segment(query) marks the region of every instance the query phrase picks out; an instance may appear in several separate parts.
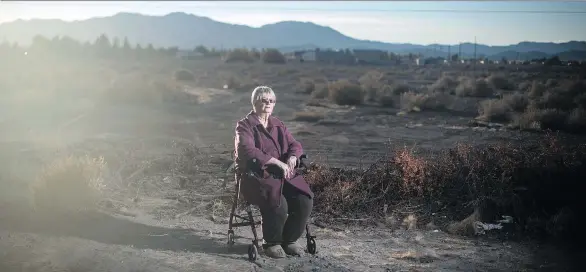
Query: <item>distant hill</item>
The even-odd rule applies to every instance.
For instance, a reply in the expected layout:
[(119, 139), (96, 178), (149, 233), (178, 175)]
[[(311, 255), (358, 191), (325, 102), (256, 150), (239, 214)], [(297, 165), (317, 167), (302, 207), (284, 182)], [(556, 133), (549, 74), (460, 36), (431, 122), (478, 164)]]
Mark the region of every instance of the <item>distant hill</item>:
[[(426, 45), (390, 43), (357, 39), (346, 36), (331, 28), (307, 22), (286, 21), (262, 26), (258, 28), (215, 21), (209, 18), (177, 12), (161, 16), (151, 16), (132, 13), (119, 13), (113, 16), (69, 22), (58, 20), (38, 19), (25, 21), (21, 20), (0, 24), (0, 39), (29, 45), (35, 35), (42, 35), (49, 38), (56, 36), (66, 36), (83, 41), (93, 41), (102, 33), (110, 37), (127, 38), (131, 43), (145, 45), (150, 43), (157, 47), (162, 46), (166, 47), (177, 46), (183, 49), (191, 49), (198, 45), (225, 49), (238, 47), (255, 48), (277, 48), (287, 51), (319, 47), (324, 48), (379, 49), (400, 53), (421, 53), (427, 56), (448, 56), (448, 45)], [(514, 45), (500, 46), (476, 45), (477, 56), (517, 55), (509, 52), (519, 52), (527, 55), (552, 54), (564, 53), (566, 57), (583, 56), (586, 49), (586, 41), (572, 41), (563, 43), (522, 42)], [(463, 43), (460, 48), (464, 56), (472, 56), (474, 51), (474, 43)], [(450, 50), (452, 55), (458, 53), (458, 45), (451, 45)]]

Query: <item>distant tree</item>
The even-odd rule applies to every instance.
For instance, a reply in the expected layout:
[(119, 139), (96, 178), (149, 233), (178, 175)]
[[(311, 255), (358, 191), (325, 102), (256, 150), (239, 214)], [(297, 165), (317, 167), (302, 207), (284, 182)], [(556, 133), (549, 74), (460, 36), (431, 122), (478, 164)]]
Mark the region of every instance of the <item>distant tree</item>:
[(116, 50), (116, 49), (120, 49), (120, 39), (118, 37), (114, 37), (112, 43), (112, 48)]
[(199, 45), (195, 47), (194, 52), (200, 53), (201, 54), (205, 56), (208, 56), (210, 52), (210, 50), (204, 46), (203, 45)]
[(285, 57), (279, 50), (275, 49), (266, 49), (262, 54), (261, 58), (264, 63), (281, 64), (282, 64), (286, 63), (286, 59)]
[(562, 63), (558, 56), (554, 56), (545, 60), (544, 63), (544, 65), (549, 66), (557, 66), (562, 65)]

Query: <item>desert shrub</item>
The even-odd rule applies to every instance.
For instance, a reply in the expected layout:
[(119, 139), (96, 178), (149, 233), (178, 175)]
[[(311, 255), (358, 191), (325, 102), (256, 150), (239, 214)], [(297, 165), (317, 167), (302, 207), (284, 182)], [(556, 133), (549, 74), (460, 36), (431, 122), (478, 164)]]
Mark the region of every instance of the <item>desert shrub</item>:
[(105, 165), (104, 158), (91, 158), (87, 156), (81, 157), (69, 156), (64, 158), (58, 159), (46, 165), (31, 186), (33, 205), (37, 210), (62, 211), (79, 211), (95, 209), (100, 199), (100, 193), (103, 188), (103, 183), (102, 176)]
[(538, 111), (536, 117), (541, 129), (562, 130), (566, 129), (566, 121), (568, 117), (568, 113), (557, 109), (544, 109)]
[(530, 90), (530, 89), (532, 86), (532, 82), (528, 81), (524, 81), (520, 83), (519, 83), (518, 87), (516, 88), (520, 91), (524, 92)]
[(265, 63), (278, 64), (282, 64), (286, 63), (286, 59), (285, 57), (279, 50), (275, 49), (267, 49), (262, 52), (261, 57), (262, 61)]
[(394, 84), (390, 86), (392, 86), (393, 94), (394, 95), (400, 95), (404, 93), (406, 93), (410, 91), (410, 86), (406, 84)]
[(319, 83), (317, 84), (315, 84), (313, 92), (312, 91), (311, 96), (312, 98), (321, 99), (327, 98), (329, 93), (328, 86), (327, 84)]
[(426, 93), (417, 93), (410, 91), (400, 95), (400, 101), (401, 109), (405, 111), (437, 110), (442, 110), (447, 108), (447, 104), (449, 103), (450, 97), (448, 94), (436, 92), (428, 94)]
[(545, 93), (546, 87), (542, 84), (537, 81), (534, 80), (531, 85), (530, 89), (529, 90), (529, 97), (533, 99), (540, 97)]
[(190, 71), (183, 69), (181, 70), (179, 70), (174, 73), (174, 78), (179, 81), (193, 81), (195, 78), (194, 74)]
[(339, 80), (334, 82), (333, 82), (328, 85), (329, 97), (334, 103), (341, 105), (358, 105), (363, 103), (364, 99), (364, 94), (360, 85), (353, 83), (348, 80)]
[(401, 93), (400, 100), (401, 109), (405, 111), (420, 111), (423, 106), (428, 98), (427, 94), (411, 92), (407, 92), (402, 94)]
[(294, 121), (311, 122), (316, 122), (322, 120), (325, 116), (323, 113), (319, 112), (295, 112), (293, 118)]
[(452, 100), (452, 96), (446, 93), (437, 92), (433, 92), (429, 94), (428, 94), (427, 98), (423, 107), (423, 109), (434, 110), (443, 110), (448, 108), (448, 106)]
[(454, 94), (459, 82), (454, 78), (452, 76), (448, 76), (444, 75), (431, 85), (429, 87), (429, 91), (434, 92), (436, 92)]
[(552, 88), (558, 86), (559, 82), (555, 79), (550, 79), (552, 78), (548, 79), (545, 83), (545, 87), (548, 88)]
[(395, 104), (396, 99), (394, 93), (394, 89), (389, 85), (384, 85), (378, 95), (377, 100), (377, 101), (381, 106), (386, 107), (393, 107)]
[(255, 59), (250, 53), (247, 49), (236, 49), (229, 51), (224, 58), (224, 61), (227, 63), (242, 62), (247, 63), (251, 63), (255, 61)]
[(586, 82), (582, 81), (570, 81), (561, 82), (557, 87), (551, 88), (544, 92), (542, 97), (530, 96), (536, 100), (536, 104), (539, 108), (544, 109), (548, 108), (555, 109), (559, 109), (565, 111), (570, 111), (577, 107), (583, 107), (585, 98), (586, 88)]
[(300, 80), (300, 87), (302, 91), (301, 92), (305, 94), (310, 94), (314, 92), (315, 90), (315, 81), (309, 78), (303, 78), (301, 79)]
[(522, 93), (516, 93), (512, 94), (508, 94), (504, 95), (502, 99), (505, 103), (510, 109), (511, 110), (515, 112), (522, 112), (526, 109), (529, 104), (529, 98), (525, 95)]
[(579, 132), (581, 133), (586, 132), (586, 110), (582, 108), (576, 108), (568, 115), (566, 125), (567, 123), (567, 128), (566, 130), (574, 132)]
[(379, 95), (383, 88), (393, 82), (392, 78), (388, 75), (376, 70), (371, 70), (366, 73), (360, 77), (358, 81), (365, 93), (365, 99), (369, 101), (376, 101)]
[[(510, 215), (514, 218), (517, 229), (527, 234), (545, 233), (553, 236), (554, 232), (548, 225), (562, 210), (568, 210), (574, 213), (580, 211), (585, 203), (582, 193), (584, 188), (583, 181), (586, 176), (586, 145), (562, 145), (551, 135), (546, 135), (545, 139), (526, 141), (520, 146), (516, 143), (505, 142), (474, 147), (460, 144), (453, 148), (438, 152), (422, 154), (421, 150), (406, 148), (394, 149), (366, 169), (350, 170), (335, 168), (329, 168), (324, 165), (313, 164), (305, 175), (316, 196), (314, 202), (316, 214), (322, 216), (343, 214), (348, 217), (370, 215), (377, 216), (383, 214), (383, 207), (388, 206), (390, 210), (402, 208), (406, 205), (412, 206), (416, 204), (421, 208), (417, 213), (421, 215), (440, 213), (452, 220), (459, 220), (472, 213), (471, 203), (478, 203), (485, 199), (492, 199), (498, 206), (498, 215)], [(571, 223), (556, 232), (568, 238), (585, 237), (581, 232), (580, 221), (572, 217)]]
[(481, 118), (487, 121), (500, 122), (506, 122), (510, 120), (511, 116), (511, 110), (509, 106), (505, 100), (501, 99), (489, 99), (480, 102), (479, 109), (479, 113)]
[(494, 95), (494, 92), (490, 85), (483, 79), (474, 79), (466, 77), (462, 77), (464, 78), (460, 78), (459, 83), (455, 91), (456, 95), (463, 97), (490, 97)]
[(514, 90), (515, 87), (513, 83), (508, 80), (504, 75), (500, 74), (493, 74), (486, 78), (486, 80), (492, 87), (496, 89), (507, 90)]

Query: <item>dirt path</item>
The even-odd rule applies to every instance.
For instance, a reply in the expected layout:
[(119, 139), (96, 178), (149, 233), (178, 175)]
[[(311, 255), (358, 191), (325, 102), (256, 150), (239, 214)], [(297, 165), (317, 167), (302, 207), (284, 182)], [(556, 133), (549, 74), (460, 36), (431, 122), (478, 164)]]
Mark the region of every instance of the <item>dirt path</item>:
[[(533, 260), (534, 246), (454, 237), (437, 230), (406, 230), (398, 226), (380, 226), (373, 223), (368, 227), (322, 228), (312, 225), (318, 244), (318, 255), (274, 260), (262, 258), (254, 265), (246, 260), (246, 248), (250, 242), (252, 232), (247, 228), (236, 229), (236, 245), (230, 250), (226, 244), (227, 223), (213, 223), (208, 216), (178, 215), (184, 212), (178, 200), (163, 197), (170, 194), (188, 194), (172, 183), (153, 189), (151, 194), (141, 197), (139, 202), (132, 201), (132, 196), (112, 197), (112, 201), (123, 203), (125, 215), (120, 215), (120, 210), (81, 216), (46, 216), (31, 214), (25, 196), (26, 185), (6, 186), (18, 177), (25, 179), (37, 171), (42, 163), (32, 164), (33, 158), (51, 158), (45, 151), (55, 147), (44, 142), (25, 152), (10, 152), (31, 144), (30, 139), (17, 137), (22, 131), (13, 130), (2, 141), (3, 159), (10, 162), (10, 177), (1, 177), (5, 194), (14, 196), (0, 200), (0, 272), (25, 271), (29, 272), (52, 271), (144, 271), (416, 271), (528, 271), (540, 269), (540, 265), (552, 262), (546, 259)], [(146, 108), (137, 106), (115, 107), (102, 107), (97, 110), (87, 112), (75, 110), (53, 121), (63, 125), (58, 139), (67, 148), (84, 145), (97, 150), (103, 146), (112, 150), (138, 148), (136, 159), (159, 157), (177, 151), (169, 147), (171, 142), (191, 143), (201, 147), (214, 145), (207, 156), (221, 155), (232, 148), (233, 123), (249, 111), (249, 93), (233, 95), (210, 95), (205, 103), (191, 107)], [(283, 117), (303, 107), (293, 100), (283, 104), (279, 110)], [(311, 130), (331, 136), (337, 130), (318, 124), (304, 124)], [(316, 136), (299, 136), (308, 146), (319, 145), (324, 134)], [(51, 123), (35, 126), (38, 135), (50, 135)], [(150, 179), (165, 185), (168, 180), (157, 173)], [(410, 137), (418, 131), (404, 130), (404, 134), (394, 137)], [(225, 177), (218, 175), (209, 175), (210, 182)], [(28, 161), (29, 168), (15, 167)], [(4, 122), (3, 129), (10, 130), (10, 124)], [(337, 151), (346, 148), (338, 143)], [(162, 210), (169, 216), (159, 216)], [(219, 192), (221, 187), (210, 187)]]
[[(262, 258), (253, 265), (246, 260), (246, 248), (251, 239), (250, 229), (237, 229), (236, 245), (230, 250), (226, 244), (226, 224), (216, 224), (205, 218), (187, 216), (179, 219), (155, 220), (139, 207), (128, 211), (133, 217), (104, 214), (93, 214), (89, 216), (60, 218), (29, 219), (21, 213), (18, 218), (3, 217), (0, 224), (0, 247), (2, 251), (0, 262), (2, 271), (47, 271), (41, 269), (50, 267), (56, 271), (195, 271), (267, 271), (313, 271), (317, 268), (321, 271), (518, 271), (532, 268), (532, 253), (529, 248), (512, 243), (493, 243), (455, 238), (435, 230), (393, 231), (384, 228), (360, 229), (349, 229), (342, 231), (313, 227), (317, 240), (319, 252), (316, 256), (306, 256), (276, 260)], [(145, 202), (160, 201), (148, 198)]]

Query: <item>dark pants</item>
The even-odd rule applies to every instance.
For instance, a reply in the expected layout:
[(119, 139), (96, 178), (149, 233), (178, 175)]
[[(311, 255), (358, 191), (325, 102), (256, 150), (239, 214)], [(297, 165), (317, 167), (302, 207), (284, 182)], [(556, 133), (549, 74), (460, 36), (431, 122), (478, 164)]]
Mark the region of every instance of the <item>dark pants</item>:
[(273, 208), (260, 208), (262, 219), (263, 238), (268, 246), (286, 243), (295, 242), (300, 238), (304, 231), (312, 209), (313, 203), (312, 199), (290, 184), (285, 181), (281, 197), (281, 206)]

